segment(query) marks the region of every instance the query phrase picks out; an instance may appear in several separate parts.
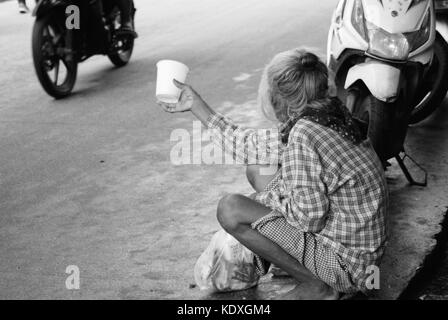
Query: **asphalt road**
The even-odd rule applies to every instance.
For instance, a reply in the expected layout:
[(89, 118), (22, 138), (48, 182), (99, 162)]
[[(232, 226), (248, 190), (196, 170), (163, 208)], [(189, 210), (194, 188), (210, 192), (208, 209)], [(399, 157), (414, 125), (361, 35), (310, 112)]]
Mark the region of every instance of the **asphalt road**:
[[(140, 34), (132, 61), (126, 68), (114, 69), (106, 57), (95, 57), (80, 66), (78, 81), (73, 95), (68, 99), (56, 101), (47, 96), (39, 85), (33, 70), (30, 50), (32, 18), (18, 15), (15, 2), (5, 2), (0, 4), (0, 172), (0, 299), (13, 298), (88, 298), (128, 299), (133, 298), (200, 298), (202, 293), (190, 286), (193, 282), (192, 268), (196, 259), (218, 227), (215, 217), (216, 202), (227, 192), (251, 193), (240, 166), (174, 166), (170, 161), (170, 134), (178, 128), (193, 130), (192, 116), (187, 114), (174, 116), (164, 113), (157, 107), (154, 97), (157, 60), (166, 58), (180, 60), (191, 68), (189, 81), (213, 107), (242, 123), (259, 126), (267, 125), (255, 107), (256, 92), (262, 68), (276, 52), (304, 45), (324, 54), (331, 11), (337, 1), (285, 0), (278, 1), (238, 0), (182, 0), (149, 1), (137, 0), (137, 28)], [(67, 265), (77, 265), (81, 273), (81, 290), (66, 290)], [(445, 175), (438, 183), (446, 181)]]

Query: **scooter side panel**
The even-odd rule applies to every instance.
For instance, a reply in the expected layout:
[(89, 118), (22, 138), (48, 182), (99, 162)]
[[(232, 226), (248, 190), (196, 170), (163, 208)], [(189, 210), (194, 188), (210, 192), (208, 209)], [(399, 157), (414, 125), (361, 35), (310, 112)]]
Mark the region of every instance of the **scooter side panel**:
[(417, 54), (411, 54), (408, 60), (412, 62), (419, 62), (423, 64), (423, 65), (427, 65), (432, 62), (432, 60), (434, 56), (434, 49), (431, 47), (424, 51)]
[(369, 46), (365, 39), (363, 39), (351, 24), (351, 12), (353, 11), (354, 1), (352, 0), (348, 0), (346, 4), (343, 17), (340, 17), (341, 21), (338, 25), (336, 22), (336, 14), (333, 18), (333, 22), (330, 29), (328, 41), (328, 57), (333, 56), (333, 58), (338, 59), (343, 52), (347, 49), (355, 49), (365, 51), (367, 51)]
[(447, 43), (448, 43), (448, 16), (444, 16), (443, 15), (444, 19), (437, 19), (436, 26), (437, 31), (440, 33)]

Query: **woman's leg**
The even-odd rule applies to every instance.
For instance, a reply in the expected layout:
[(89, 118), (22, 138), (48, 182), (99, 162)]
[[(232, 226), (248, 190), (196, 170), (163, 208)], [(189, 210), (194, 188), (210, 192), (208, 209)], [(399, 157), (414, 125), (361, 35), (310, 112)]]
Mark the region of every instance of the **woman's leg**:
[(248, 165), (246, 171), (246, 175), (249, 182), (254, 189), (257, 193), (262, 192), (275, 176), (276, 174), (269, 175), (263, 174), (263, 169), (265, 169), (269, 166), (257, 165)]
[(284, 298), (292, 299), (337, 299), (339, 294), (319, 279), (316, 278), (313, 274), (279, 246), (267, 238), (257, 231), (252, 229), (251, 225), (263, 217), (269, 214), (272, 210), (247, 197), (240, 195), (230, 195), (223, 198), (218, 205), (217, 217), (222, 227), (250, 250), (272, 263), (276, 265), (296, 279), (301, 284)]
[[(270, 175), (264, 174), (267, 168), (271, 167), (260, 165), (248, 165), (246, 171), (246, 175), (249, 182), (254, 189), (257, 193), (262, 192), (266, 189), (267, 185), (272, 181), (277, 173)], [(282, 277), (289, 275), (275, 265), (271, 264), (270, 272), (275, 276)], [(252, 199), (255, 199), (256, 194), (249, 197)]]
[(121, 20), (122, 24), (128, 26), (132, 26), (131, 21), (133, 20), (131, 19), (132, 13), (132, 8), (131, 1), (129, 0), (114, 0), (118, 7), (119, 7), (121, 15)]

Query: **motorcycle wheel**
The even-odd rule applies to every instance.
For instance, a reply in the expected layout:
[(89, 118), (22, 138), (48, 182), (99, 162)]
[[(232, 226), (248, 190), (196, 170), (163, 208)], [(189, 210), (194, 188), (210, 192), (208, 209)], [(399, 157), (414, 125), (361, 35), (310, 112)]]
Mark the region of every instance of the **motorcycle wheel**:
[(128, 40), (132, 42), (131, 47), (132, 48), (128, 50), (115, 53), (108, 54), (108, 57), (113, 64), (117, 67), (122, 67), (128, 64), (131, 58), (134, 44), (134, 40)]
[(434, 49), (434, 60), (428, 73), (432, 78), (425, 82), (424, 86), (427, 90), (423, 90), (426, 94), (414, 109), (411, 116), (410, 124), (415, 124), (422, 121), (431, 115), (442, 103), (446, 96), (448, 89), (448, 45), (440, 34), (437, 33)]
[(65, 42), (67, 29), (65, 28), (64, 23), (59, 21), (55, 15), (48, 15), (36, 20), (33, 28), (32, 37), (32, 50), (34, 67), (38, 78), (43, 88), (48, 94), (56, 99), (60, 99), (66, 97), (71, 94), (75, 84), (77, 76), (77, 62), (73, 59), (68, 59), (64, 52), (67, 47)]
[[(108, 53), (108, 57), (113, 64), (117, 67), (122, 67), (128, 64), (131, 58), (133, 52), (134, 44), (134, 39), (124, 39), (120, 40), (116, 40), (118, 48), (112, 53)], [(116, 6), (112, 11), (111, 15), (112, 17), (112, 23), (115, 30), (119, 29), (121, 25), (121, 19), (120, 10)], [(127, 49), (120, 49), (120, 47), (124, 47)]]
[(355, 106), (354, 113), (355, 117), (366, 124), (368, 128), (367, 133), (373, 147), (381, 161), (385, 162), (395, 155), (391, 154), (389, 143), (387, 142), (391, 140), (390, 133), (393, 106), (377, 99), (369, 93), (358, 100)]

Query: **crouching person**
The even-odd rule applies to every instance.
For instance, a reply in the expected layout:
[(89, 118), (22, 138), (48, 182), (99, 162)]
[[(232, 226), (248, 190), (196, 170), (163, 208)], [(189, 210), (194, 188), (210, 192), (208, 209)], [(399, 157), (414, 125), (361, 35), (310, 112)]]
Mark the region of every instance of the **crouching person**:
[[(209, 128), (219, 132), (226, 151), (232, 150), (234, 157), (248, 165), (247, 176), (257, 193), (250, 197), (236, 194), (226, 196), (219, 202), (217, 216), (222, 227), (256, 255), (254, 263), (260, 276), (267, 273), (271, 262), (297, 280), (297, 287), (285, 295), (283, 299), (338, 299), (341, 293), (353, 293), (367, 290), (366, 283), (371, 267), (379, 264), (386, 245), (386, 216), (388, 193), (382, 165), (371, 145), (345, 107), (338, 99), (329, 97), (328, 88), (328, 69), (315, 54), (298, 49), (278, 54), (266, 68), (260, 85), (259, 100), (265, 114), (279, 122), (279, 134), (264, 133), (260, 136), (260, 131), (241, 128), (226, 118), (214, 112), (190, 86), (176, 82), (182, 93), (179, 103), (175, 104), (158, 103), (168, 112), (190, 111)], [(277, 172), (270, 172), (259, 163), (269, 164), (276, 163), (280, 167)]]

